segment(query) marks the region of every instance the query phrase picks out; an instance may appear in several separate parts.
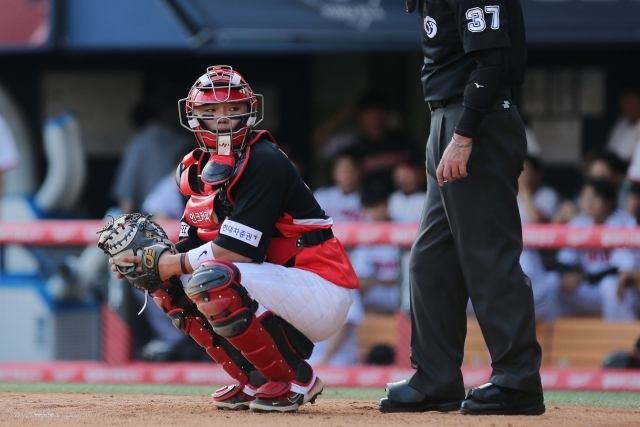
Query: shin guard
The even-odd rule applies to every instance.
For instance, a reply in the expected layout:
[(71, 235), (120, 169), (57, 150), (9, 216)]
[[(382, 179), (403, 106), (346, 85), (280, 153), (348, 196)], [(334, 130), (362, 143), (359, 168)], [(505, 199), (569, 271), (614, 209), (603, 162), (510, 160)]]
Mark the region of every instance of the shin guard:
[(222, 260), (213, 260), (205, 263), (193, 273), (187, 286), (187, 295), (194, 301), (210, 323), (215, 333), (228, 340), (269, 381), (287, 382), (296, 381), (303, 383), (309, 382), (313, 375), (312, 369), (302, 358), (291, 344), (281, 324), (282, 320), (268, 312), (257, 318), (255, 314), (259, 304), (251, 298), (247, 291), (240, 283), (240, 271), (233, 263)]
[(228, 374), (242, 385), (249, 384), (256, 388), (262, 385), (265, 380), (252, 364), (232, 345), (224, 338), (216, 334), (204, 315), (198, 311), (196, 304), (187, 297), (181, 283), (177, 280), (165, 282), (153, 295), (154, 302), (168, 315), (176, 328), (191, 336)]

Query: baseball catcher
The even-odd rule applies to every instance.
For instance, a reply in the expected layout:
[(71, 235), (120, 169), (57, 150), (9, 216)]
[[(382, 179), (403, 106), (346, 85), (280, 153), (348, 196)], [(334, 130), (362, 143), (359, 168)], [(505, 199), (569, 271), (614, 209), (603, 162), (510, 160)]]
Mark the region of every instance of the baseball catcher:
[(236, 410), (249, 409), (259, 412), (293, 412), (307, 402), (313, 403), (323, 389), (323, 384), (306, 361), (313, 351), (313, 343), (327, 339), (342, 326), (351, 303), (349, 289), (358, 288), (357, 278), (342, 246), (331, 231), (332, 220), (322, 210), (292, 163), (280, 149), (269, 132), (253, 130), (262, 119), (261, 95), (255, 94), (243, 76), (229, 66), (213, 66), (197, 79), (186, 98), (179, 101), (181, 124), (195, 135), (199, 147), (185, 156), (176, 171), (176, 182), (187, 201), (178, 242), (174, 246), (161, 228), (146, 215), (136, 214), (117, 217), (100, 234), (99, 246), (111, 257), (112, 269), (140, 289), (153, 295), (154, 300), (170, 317), (174, 326), (193, 337), (236, 382), (213, 393), (213, 404), (219, 409)]

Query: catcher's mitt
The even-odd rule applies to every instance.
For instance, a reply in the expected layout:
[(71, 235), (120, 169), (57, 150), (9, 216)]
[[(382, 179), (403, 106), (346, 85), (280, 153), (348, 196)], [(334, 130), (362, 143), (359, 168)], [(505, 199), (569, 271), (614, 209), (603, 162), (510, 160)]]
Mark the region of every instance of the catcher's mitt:
[[(154, 221), (150, 219), (151, 215), (147, 215), (134, 213), (121, 215), (109, 221), (99, 233), (98, 247), (112, 258), (117, 269), (132, 285), (146, 293), (154, 293), (162, 283), (158, 269), (158, 261), (162, 253), (166, 251), (176, 253), (175, 246), (169, 239), (165, 231)], [(125, 256), (140, 256), (142, 273), (136, 271), (137, 264), (125, 262), (120, 259)]]

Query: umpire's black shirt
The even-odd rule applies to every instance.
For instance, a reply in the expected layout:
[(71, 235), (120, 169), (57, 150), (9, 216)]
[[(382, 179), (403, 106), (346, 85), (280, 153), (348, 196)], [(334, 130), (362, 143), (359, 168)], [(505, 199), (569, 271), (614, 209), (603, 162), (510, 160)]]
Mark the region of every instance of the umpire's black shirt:
[(519, 85), (523, 82), (526, 59), (525, 34), (522, 12), (519, 0), (420, 0), (419, 7), (422, 24), (422, 49), (424, 56), (424, 63), (422, 74), (425, 101), (441, 101), (462, 96), (469, 81), (470, 75), (478, 66), (472, 52), (485, 49), (504, 48), (503, 60), (506, 61), (505, 73), (500, 78), (502, 87)]

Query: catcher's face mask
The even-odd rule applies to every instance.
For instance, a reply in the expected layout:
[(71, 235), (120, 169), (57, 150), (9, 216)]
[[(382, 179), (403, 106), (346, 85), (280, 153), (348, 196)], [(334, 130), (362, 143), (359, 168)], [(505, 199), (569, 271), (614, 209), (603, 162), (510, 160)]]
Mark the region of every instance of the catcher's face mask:
[[(192, 87), (187, 98), (179, 100), (179, 112), (182, 126), (194, 133), (201, 148), (212, 153), (224, 155), (244, 148), (247, 138), (253, 127), (262, 121), (262, 116), (258, 117), (258, 98), (262, 98), (262, 95), (254, 94), (250, 87), (243, 77), (229, 66), (214, 66), (208, 68), (206, 73), (197, 80)], [(227, 114), (228, 120), (238, 120), (237, 124), (228, 128), (221, 125), (223, 121), (219, 119), (213, 127), (211, 121), (204, 123), (206, 115), (206, 111), (202, 111), (198, 108), (215, 104), (231, 104), (229, 103), (246, 104), (245, 112), (234, 112)], [(223, 117), (219, 115), (213, 117)]]

